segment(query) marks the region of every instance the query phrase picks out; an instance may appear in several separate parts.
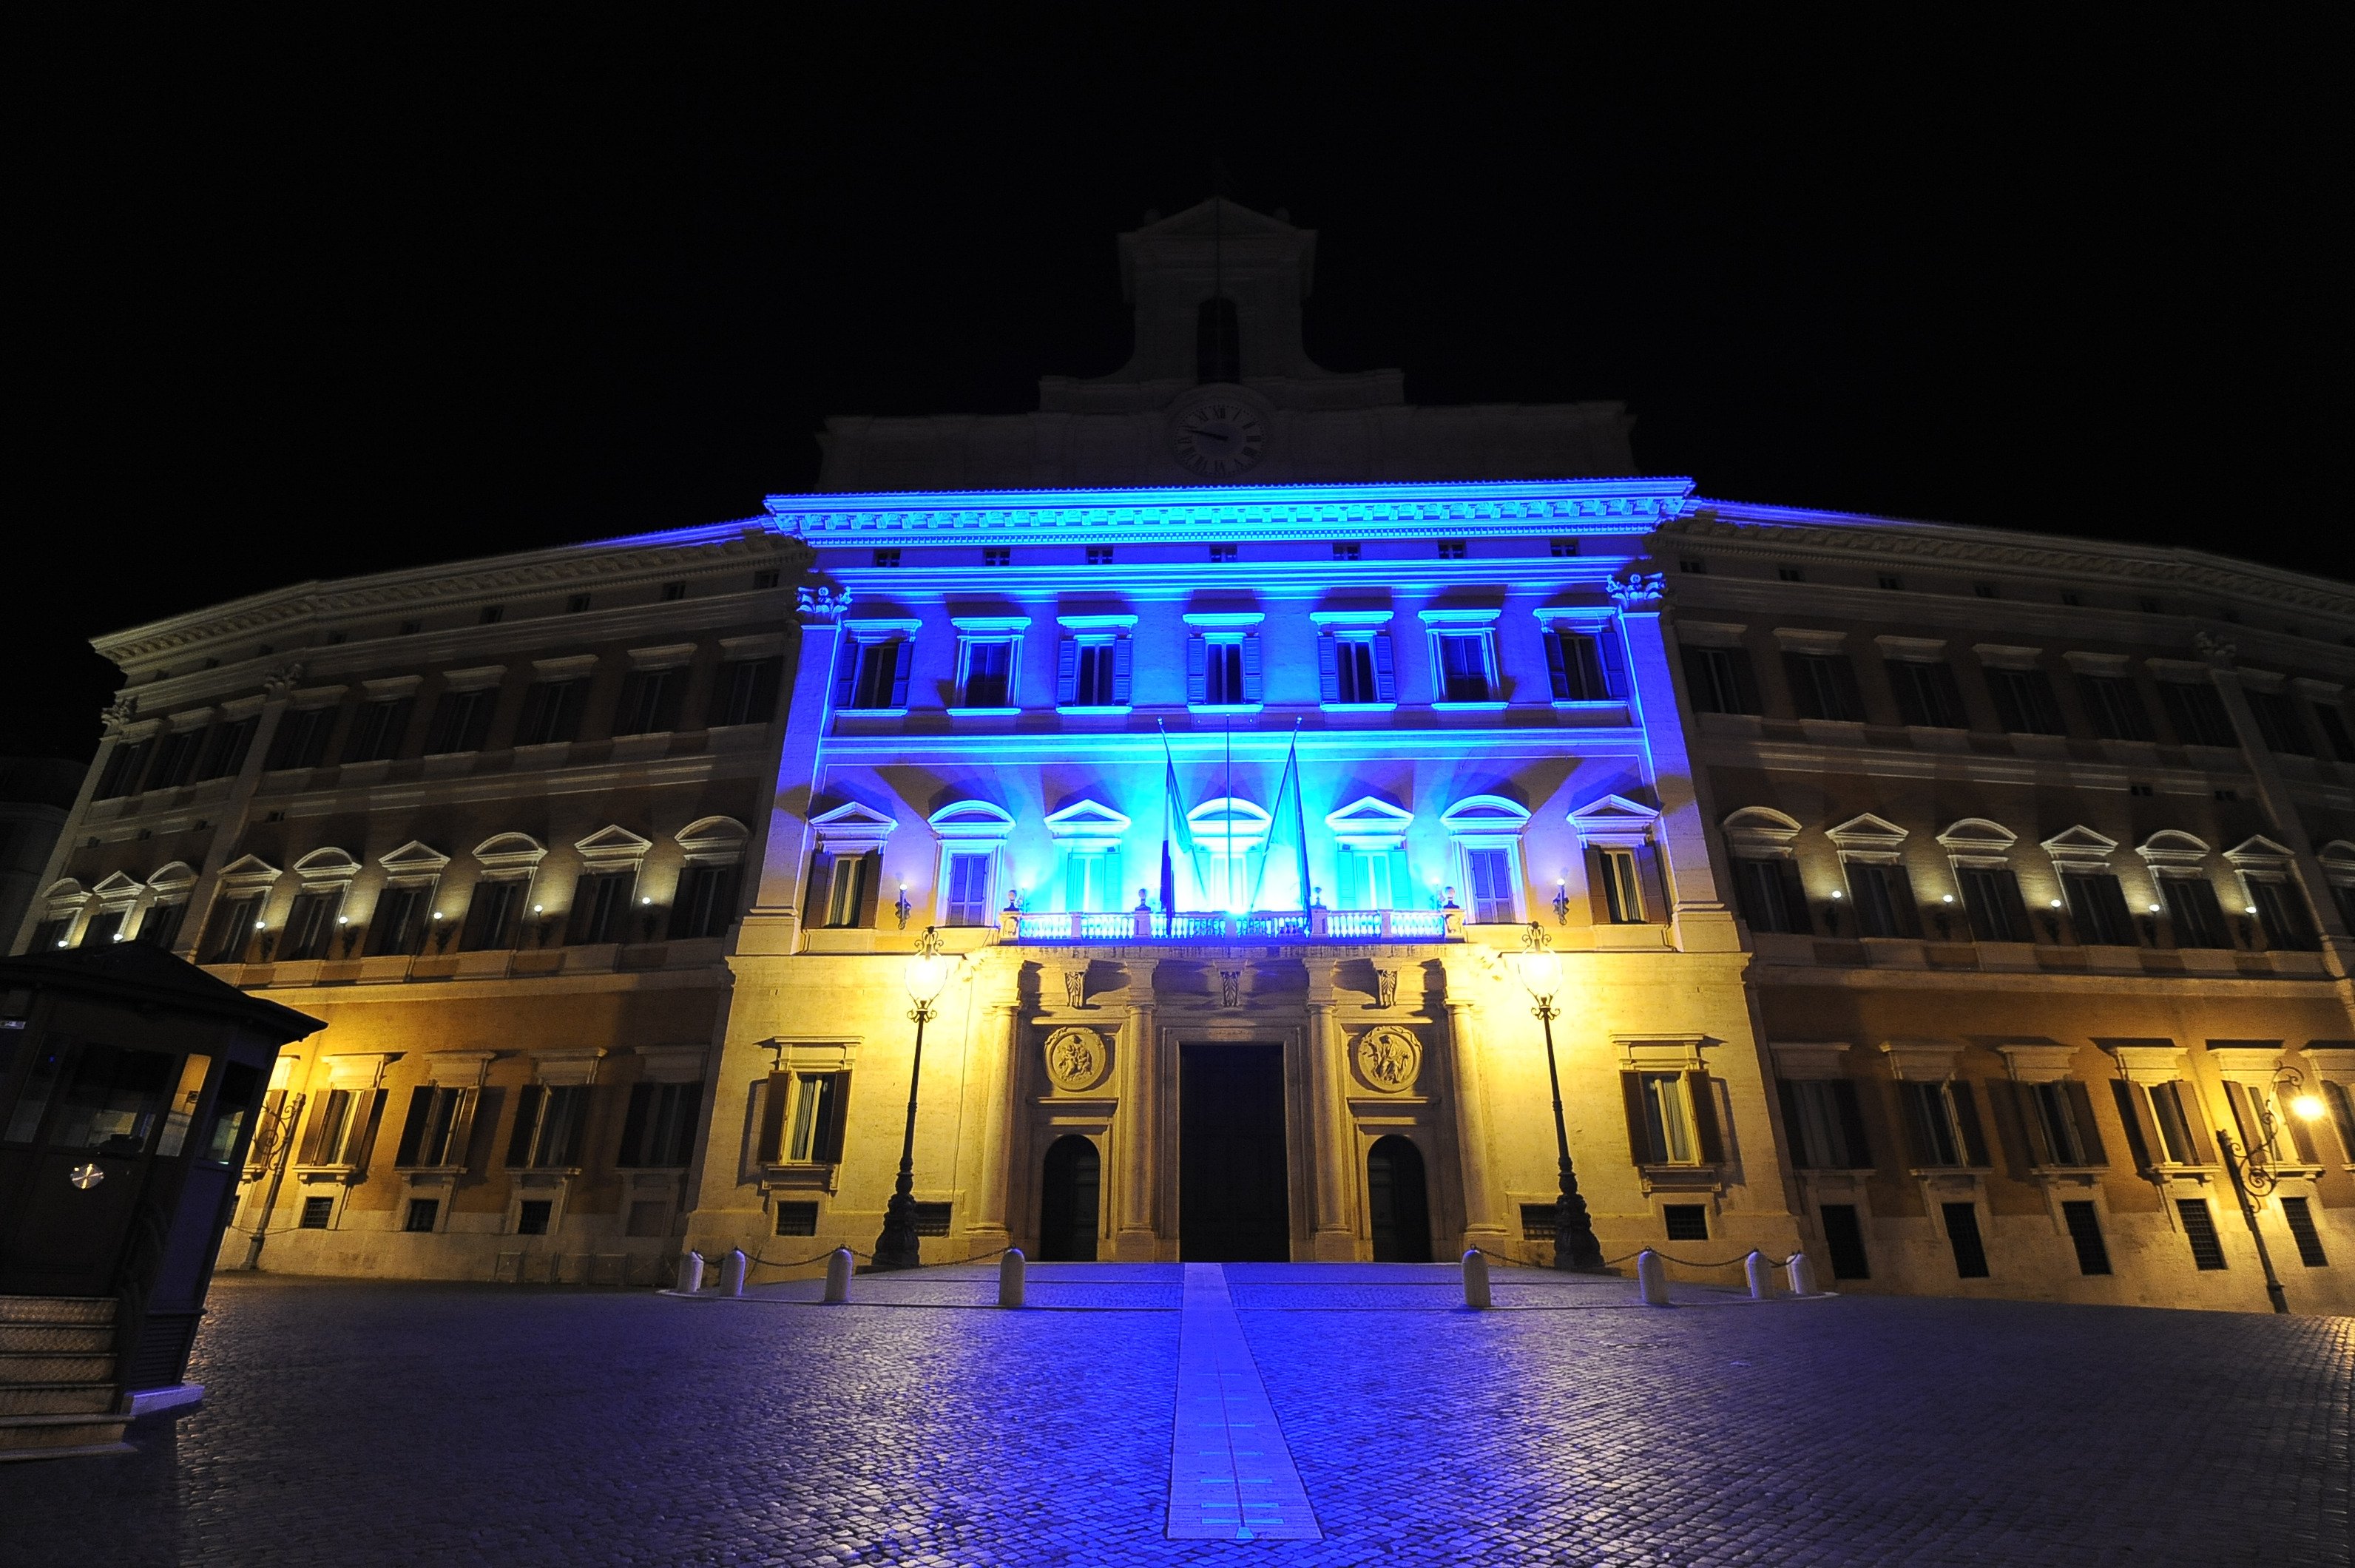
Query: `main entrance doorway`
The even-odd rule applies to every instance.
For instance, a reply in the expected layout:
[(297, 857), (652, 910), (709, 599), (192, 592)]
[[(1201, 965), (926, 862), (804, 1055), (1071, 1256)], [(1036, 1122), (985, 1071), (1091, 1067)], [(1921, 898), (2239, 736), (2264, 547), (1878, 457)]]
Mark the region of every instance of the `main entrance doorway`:
[(1282, 1047), (1265, 1044), (1183, 1044), (1179, 1051), (1180, 1256), (1189, 1262), (1289, 1261), (1290, 1240)]

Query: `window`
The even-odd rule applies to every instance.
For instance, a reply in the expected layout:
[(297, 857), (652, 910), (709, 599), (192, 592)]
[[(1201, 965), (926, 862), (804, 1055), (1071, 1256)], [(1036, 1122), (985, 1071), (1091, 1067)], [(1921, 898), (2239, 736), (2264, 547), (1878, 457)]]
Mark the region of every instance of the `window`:
[(2301, 756), (2313, 756), (2313, 747), (2304, 732), (2292, 700), (2283, 692), (2244, 689), (2244, 696), (2266, 749), (2276, 753)]
[(1012, 551), (1009, 547), (986, 547), (982, 552), (982, 563), (985, 568), (996, 569), (1010, 567)]
[(302, 1147), (297, 1153), (297, 1164), (306, 1167), (358, 1167), (365, 1164), (374, 1135), (376, 1120), (386, 1096), (386, 1091), (332, 1089), (312, 1100), (314, 1108)]
[[(54, 949), (62, 945), (78, 915), (69, 914), (63, 916), (44, 920), (37, 923), (32, 935), (28, 951), (37, 952)], [(207, 957), (204, 962), (220, 961)]]
[(1950, 667), (1940, 661), (1889, 660), (1885, 668), (1899, 707), (1901, 722), (1909, 726), (1959, 729), (1967, 727), (1959, 689)]
[(616, 1166), (634, 1168), (683, 1168), (691, 1162), (702, 1093), (701, 1083), (641, 1083), (632, 1087)]
[(1063, 909), (1071, 912), (1101, 912), (1121, 908), (1122, 891), (1114, 882), (1118, 866), (1114, 853), (1088, 845), (1073, 845), (1065, 856)]
[(2148, 715), (2132, 680), (2123, 677), (2080, 676), (2079, 689), (2097, 736), (2108, 740), (2147, 741), (2154, 739)]
[(878, 549), (872, 551), (872, 566), (882, 569), (896, 569), (901, 565), (902, 554), (900, 549)]
[(1574, 538), (1555, 538), (1549, 540), (1550, 557), (1557, 559), (1576, 558), (1580, 553), (1580, 541)]
[(1470, 632), (1450, 631), (1434, 633), (1441, 701), (1485, 703), (1492, 700), (1495, 685), (1490, 634), (1485, 630)]
[(93, 948), (110, 944), (114, 941), (129, 912), (126, 906), (101, 910), (91, 917), (84, 931), (80, 945)]
[(516, 946), (527, 885), (523, 880), (478, 880), (472, 892), (459, 944), (463, 951), (481, 951)]
[(2144, 1092), (2159, 1141), (2158, 1152), (2167, 1162), (2180, 1165), (2205, 1164), (2207, 1149), (2204, 1137), (2194, 1139), (2195, 1124), (2187, 1108), (2182, 1082), (2169, 1081), (2145, 1086)]
[(436, 1168), (463, 1167), (467, 1163), (464, 1134), (471, 1123), (476, 1091), (467, 1088), (420, 1085), (412, 1090), (396, 1156), (398, 1168)]
[(2072, 1080), (2027, 1084), (2023, 1089), (2041, 1144), (2041, 1164), (2073, 1168), (2096, 1167), (2106, 1163), (2085, 1086)]
[(1971, 1085), (1955, 1079), (1934, 1083), (1907, 1080), (1900, 1085), (1914, 1165), (1924, 1168), (1984, 1167), (1989, 1163)]
[(1558, 1205), (1553, 1202), (1540, 1203), (1526, 1203), (1519, 1206), (1523, 1240), (1551, 1243), (1557, 1234)]
[(1847, 656), (1785, 653), (1784, 663), (1796, 711), (1802, 719), (1831, 720), (1861, 721), (1864, 715), (1852, 665)]
[(958, 707), (972, 709), (1000, 709), (1011, 706), (1011, 677), (1016, 644), (1010, 637), (988, 638), (967, 638), (962, 640)]
[(2062, 1206), (2064, 1221), (2076, 1253), (2082, 1275), (2109, 1275), (2112, 1271), (2094, 1202), (2088, 1200), (2064, 1200)]
[[(1127, 707), (1131, 702), (1133, 645), (1126, 636), (1103, 634), (1083, 634), (1066, 637), (1058, 647), (1057, 699), (1059, 707), (1076, 708)], [(1199, 703), (1206, 698), (1189, 694), (1189, 700)], [(1201, 639), (1196, 638), (1192, 645), (1199, 648)]]
[(2211, 684), (2165, 680), (2158, 684), (2163, 705), (2181, 743), (2223, 747), (2236, 747), (2239, 741), (2215, 688)]
[(2310, 1268), (2328, 1267), (2328, 1259), (2307, 1197), (2284, 1197), (2280, 1199), (2285, 1220), (2293, 1236), (2302, 1264)]
[(277, 955), (289, 962), (329, 957), (329, 945), (336, 929), (336, 918), (344, 899), (343, 891), (306, 891), (297, 895), (289, 910)]
[(1804, 570), (1798, 566), (1789, 565), (1777, 566), (1776, 572), (1778, 581), (1788, 582), (1802, 582), (1806, 581)]
[(850, 1074), (843, 1072), (777, 1072), (768, 1078), (763, 1106), (760, 1151), (762, 1163), (835, 1164), (841, 1161)]
[(2145, 798), (2152, 797), (2155, 794), (2153, 785), (2144, 783), (2129, 783), (2128, 791), (2130, 796)]
[(1333, 559), (1338, 561), (1356, 561), (1361, 559), (1361, 545), (1356, 541), (1336, 541), (1331, 546)]
[(194, 773), (204, 733), (202, 730), (190, 728), (168, 731), (160, 737), (148, 786), (152, 789), (175, 788), (186, 784)]
[(1114, 548), (1111, 546), (1088, 546), (1085, 550), (1086, 564), (1092, 566), (1113, 565), (1114, 559)]
[(436, 1231), (441, 1200), (434, 1199), (411, 1199), (407, 1202), (403, 1231), (414, 1233), (430, 1233)]
[(429, 726), (426, 754), (446, 754), (479, 751), (485, 740), (498, 693), (496, 688), (475, 688), (464, 690), (445, 690), (437, 702)]
[(414, 955), (421, 949), (428, 926), (432, 888), (429, 885), (389, 885), (379, 894), (369, 923), (367, 952), (369, 955)]
[(1785, 1123), (1798, 1166), (1805, 1169), (1861, 1169), (1872, 1168), (1872, 1160), (1855, 1083), (1843, 1079), (1824, 1080), (1782, 1080), (1780, 1087)]
[(1754, 932), (1807, 934), (1813, 930), (1796, 866), (1789, 860), (1736, 857), (1732, 862), (1737, 900), (1741, 914)]
[(2075, 592), (2063, 592), (2060, 596), (2062, 604), (2068, 607), (2082, 607), (2084, 602), (2082, 594)]
[(147, 945), (168, 950), (176, 942), (184, 921), (187, 906), (185, 901), (151, 904), (142, 921), (133, 940)]
[(675, 730), (688, 672), (682, 667), (633, 670), (624, 677), (619, 696), (613, 732), (617, 736), (663, 732)]
[(688, 865), (683, 871), (672, 904), (668, 935), (670, 940), (689, 940), (722, 935), (734, 920), (738, 868), (733, 865)]
[(1858, 935), (1879, 938), (1912, 938), (1919, 935), (1918, 917), (1909, 876), (1902, 866), (1891, 863), (1869, 863), (1851, 860), (1845, 867)]
[(1978, 941), (2015, 943), (2034, 940), (2014, 872), (2003, 868), (1961, 867), (1955, 871), (1971, 932)]
[(942, 914), (943, 923), (950, 926), (985, 926), (994, 923), (992, 879), (993, 853), (951, 854), (947, 859), (947, 872)]
[(834, 928), (870, 928), (875, 922), (880, 876), (880, 851), (847, 855), (831, 855), (821, 851), (813, 878), (813, 887), (826, 902), (825, 925)]
[(1440, 540), (1435, 542), (1437, 558), (1445, 560), (1459, 560), (1466, 559), (1467, 549), (1465, 540)]
[(1878, 576), (1877, 582), (1879, 589), (1885, 591), (1902, 591), (1904, 582), (1901, 575), (1884, 573)]
[(514, 742), (519, 746), (558, 743), (577, 739), (589, 683), (584, 677), (536, 683), (527, 689)]
[(1710, 1083), (1702, 1071), (1628, 1071), (1621, 1072), (1633, 1158), (1637, 1166), (1684, 1165), (1714, 1165), (1722, 1159)]
[(2158, 598), (2151, 596), (2139, 596), (2137, 601), (2137, 607), (2141, 613), (2158, 613), (2161, 612), (2161, 603)]
[[(404, 636), (418, 635), (422, 629), (422, 620), (410, 619), (402, 621), (399, 624), (398, 635)], [(585, 601), (581, 607), (586, 608)]]
[(1518, 889), (1511, 851), (1501, 848), (1467, 848), (1464, 852), (1466, 888), (1470, 897), (1469, 919), (1475, 923), (1517, 923), (1518, 920)]
[(2319, 947), (2319, 940), (2302, 897), (2288, 882), (2252, 877), (2244, 880), (2268, 947), (2293, 950), (2314, 950)]
[(235, 720), (215, 725), (208, 733), (205, 746), (194, 774), (199, 781), (234, 775), (242, 769), (259, 724), (259, 714), (253, 714)]
[(1213, 544), (1208, 547), (1209, 560), (1213, 563), (1233, 563), (1239, 560), (1239, 546), (1232, 544)]
[(1241, 381), (1238, 311), (1233, 299), (1216, 293), (1201, 301), (1198, 307), (1196, 348), (1198, 384), (1230, 383)]
[(1188, 703), (1196, 706), (1226, 707), (1251, 705), (1262, 701), (1261, 652), (1257, 636), (1248, 633), (1215, 634), (1196, 634), (1188, 641)]
[(775, 716), (783, 661), (781, 655), (763, 657), (730, 660), (720, 663), (716, 673), (707, 722), (711, 727), (770, 722)]
[(1390, 633), (1380, 631), (1360, 632), (1344, 630), (1329, 633), (1318, 641), (1320, 700), (1330, 705), (1362, 705), (1395, 702), (1396, 697), (1394, 657)]
[(346, 763), (389, 760), (399, 753), (408, 731), (415, 699), (404, 695), (370, 700), (360, 707), (342, 760)]
[(549, 1200), (521, 1200), (518, 1204), (516, 1233), (519, 1235), (537, 1236), (547, 1234), (552, 1218), (553, 1201)]
[(335, 709), (327, 707), (288, 709), (281, 715), (264, 766), (272, 770), (307, 768), (319, 765), (335, 717)]
[(2187, 1198), (2175, 1200), (2197, 1270), (2220, 1272), (2228, 1266), (2208, 1200), (2201, 1199)]
[(1636, 851), (1628, 848), (1603, 848), (1594, 852), (1595, 875), (1602, 890), (1604, 910), (1611, 923), (1642, 923), (1646, 920)]
[(2231, 946), (2223, 914), (2213, 888), (2204, 877), (2160, 877), (2158, 882), (2170, 922), (2175, 945), (2183, 948), (2226, 948)]
[(835, 697), (837, 708), (854, 711), (899, 709), (906, 707), (911, 652), (904, 639), (884, 638), (855, 642), (841, 662)]
[(1747, 651), (1734, 648), (1687, 645), (1682, 654), (1689, 692), (1696, 710), (1706, 713), (1756, 714), (1761, 710)]
[(253, 893), (223, 897), (215, 904), (201, 946), (203, 963), (225, 964), (240, 962), (255, 924), (262, 895)]
[(1402, 852), (1395, 848), (1342, 848), (1337, 854), (1337, 907), (1364, 910), (1392, 910), (1404, 907), (1411, 890)]
[(633, 869), (583, 871), (575, 883), (567, 937), (569, 945), (586, 945), (624, 941), (636, 877)]
[(590, 609), (591, 604), (591, 595), (587, 593), (578, 593), (568, 596), (565, 603), (565, 613), (584, 613)]
[(1587, 701), (1624, 700), (1626, 695), (1625, 670), (1617, 636), (1604, 628), (1581, 630), (1556, 624), (1545, 638), (1553, 699), (1560, 701)]
[(1973, 585), (1973, 590), (1976, 596), (1984, 599), (1996, 599), (1998, 595), (1997, 584), (1987, 582), (1977, 582)]
[(2322, 1080), (2318, 1086), (2328, 1110), (2330, 1119), (2336, 1129), (2342, 1152), (2349, 1160), (2355, 1160), (2355, 1093), (2346, 1084), (2331, 1080)]
[(1818, 1210), (1834, 1279), (1866, 1279), (1870, 1277), (1867, 1254), (1857, 1209), (1853, 1204), (1824, 1204)]
[(781, 1201), (776, 1204), (775, 1220), (775, 1233), (780, 1236), (815, 1236), (817, 1232), (818, 1203), (815, 1201)]
[(1965, 1278), (1988, 1277), (1989, 1270), (1974, 1202), (1945, 1202), (1941, 1206), (1958, 1277)]
[(510, 1136), (506, 1163), (509, 1168), (574, 1168), (583, 1164), (583, 1142), (590, 1092), (587, 1085), (532, 1085), (520, 1090), (516, 1118)]
[(681, 601), (687, 597), (687, 584), (683, 581), (674, 581), (662, 584), (660, 598), (662, 603), (670, 603)]
[(2355, 736), (2351, 736), (2341, 711), (2336, 704), (2318, 702), (2311, 706), (2311, 711), (2333, 757), (2339, 763), (2355, 763)]
[(500, 603), (483, 606), (478, 614), (478, 624), (484, 625), (498, 624), (503, 620), (505, 606)]
[(1707, 574), (1707, 564), (1704, 560), (1698, 558), (1682, 558), (1679, 561), (1679, 571), (1684, 574), (1700, 575)]
[(333, 1212), (333, 1197), (312, 1197), (304, 1199), (297, 1228), (323, 1230), (329, 1229)]
[(2102, 870), (2063, 870), (2062, 882), (2079, 943), (2088, 944), (2135, 945), (2137, 938), (2117, 877)]
[(781, 571), (776, 569), (765, 569), (755, 571), (752, 576), (752, 588), (756, 591), (777, 589), (781, 581)]
[(1666, 1239), (1671, 1242), (1710, 1240), (1707, 1220), (1708, 1211), (1704, 1204), (1664, 1204), (1661, 1210)]
[(2042, 670), (1992, 667), (1984, 670), (2001, 728), (2008, 732), (2059, 735), (2066, 733), (2048, 676)]

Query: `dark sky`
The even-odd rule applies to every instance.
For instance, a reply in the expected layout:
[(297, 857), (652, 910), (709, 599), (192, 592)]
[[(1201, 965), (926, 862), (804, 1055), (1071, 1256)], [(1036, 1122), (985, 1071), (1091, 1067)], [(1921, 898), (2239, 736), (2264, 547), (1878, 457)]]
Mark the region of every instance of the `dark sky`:
[(1103, 373), (1126, 356), (1112, 235), (1205, 197), (1222, 166), (1229, 195), (1321, 231), (1308, 345), (1334, 368), (1403, 366), (1413, 401), (1625, 399), (1646, 471), (1695, 475), (1706, 495), (2196, 546), (2346, 577), (2347, 286), (2344, 27), (2334, 13), (2140, 13), (2115, 31), (1863, 12), (1799, 29), (1785, 8), (1730, 9), (1600, 31), (1589, 7), (1199, 5), (864, 8), (817, 31), (794, 6), (773, 32), (722, 28), (703, 7), (643, 8), (625, 27), (582, 22), (591, 9), (477, 7), (327, 22), (321, 14), (127, 13), (18, 48), (25, 87), (13, 229), (16, 517), (4, 752), (88, 754), (112, 682), (88, 635), (287, 582), (736, 516), (815, 478), (814, 430), (827, 412), (1019, 411), (1043, 372)]

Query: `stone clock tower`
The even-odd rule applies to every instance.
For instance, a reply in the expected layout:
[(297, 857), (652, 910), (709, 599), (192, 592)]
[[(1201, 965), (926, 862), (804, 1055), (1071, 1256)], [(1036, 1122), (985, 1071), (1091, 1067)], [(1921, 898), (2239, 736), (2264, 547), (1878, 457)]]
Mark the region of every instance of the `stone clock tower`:
[(1628, 417), (1620, 402), (1410, 407), (1398, 369), (1335, 373), (1312, 362), (1302, 345), (1302, 308), (1312, 283), (1316, 233), (1216, 197), (1119, 237), (1123, 289), (1135, 309), (1134, 349), (1126, 366), (1103, 378), (1042, 377), (1039, 411), (1015, 415), (831, 418), (820, 440), (825, 454), (819, 489), (843, 491), (1162, 486), (1193, 485), (1597, 477), (1634, 475)]

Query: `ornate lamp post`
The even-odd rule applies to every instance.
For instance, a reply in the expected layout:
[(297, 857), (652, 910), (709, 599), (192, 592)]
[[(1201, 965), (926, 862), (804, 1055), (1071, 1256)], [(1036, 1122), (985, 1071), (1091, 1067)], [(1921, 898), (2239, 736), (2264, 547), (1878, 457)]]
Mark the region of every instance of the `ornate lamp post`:
[(1533, 920), (1523, 935), (1521, 952), (1513, 958), (1516, 975), (1532, 998), (1534, 1014), (1540, 1021), (1544, 1033), (1559, 1161), (1559, 1191), (1555, 1208), (1553, 1268), (1576, 1272), (1601, 1272), (1604, 1263), (1584, 1202), (1578, 1190), (1568, 1143), (1550, 1025), (1556, 1012), (1553, 999), (1561, 984), (1561, 963), (1541, 926)]
[(873, 1252), (872, 1269), (881, 1271), (918, 1267), (921, 1262), (915, 1203), (912, 1195), (912, 1157), (924, 1026), (934, 1014), (934, 1003), (954, 967), (956, 960), (943, 956), (937, 929), (928, 926), (907, 961), (903, 978), (912, 1005), (909, 1018), (917, 1026), (902, 1148), (894, 1192), (889, 1203), (884, 1225)]
[[(2254, 1147), (2242, 1150), (2227, 1130), (2217, 1128), (2217, 1137), (2245, 1222), (2254, 1240), (2264, 1278), (2267, 1296), (2275, 1313), (2288, 1314), (2284, 1288), (2276, 1274), (2259, 1226), (2252, 1199), (2271, 1193), (2278, 1179), (2269, 1162), (2275, 1157), (2282, 1128), (2270, 1110), (2260, 1105), (2257, 1115), (2264, 1139)], [(2293, 1115), (2309, 1123), (2319, 1119), (2327, 1109), (2319, 1097), (2306, 1090), (2299, 1071), (2285, 1065), (2275, 1070), (2272, 1083), (2273, 1098), (2286, 1101)]]

